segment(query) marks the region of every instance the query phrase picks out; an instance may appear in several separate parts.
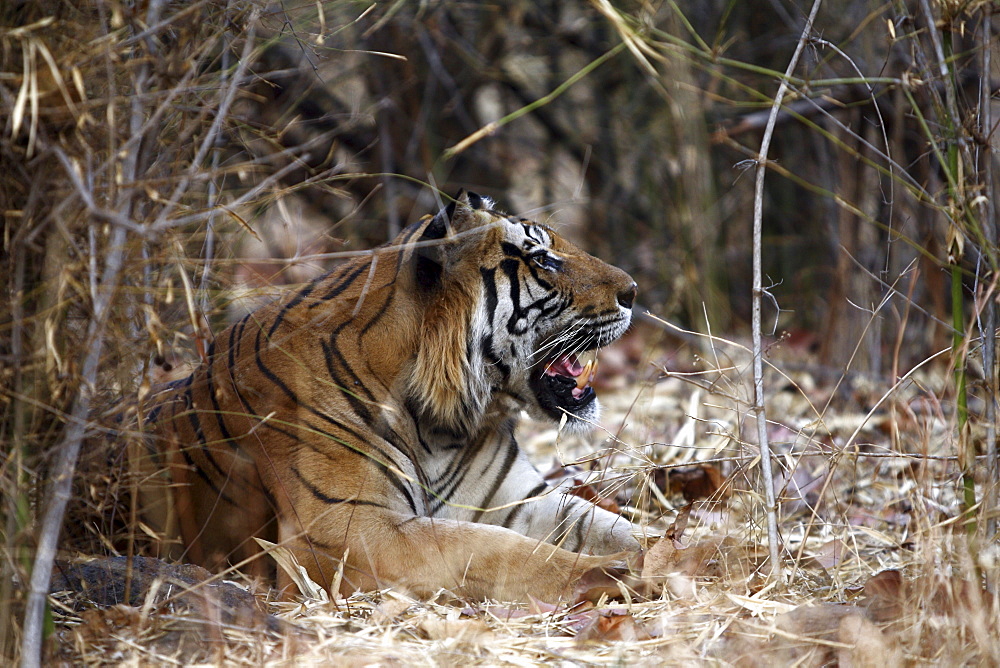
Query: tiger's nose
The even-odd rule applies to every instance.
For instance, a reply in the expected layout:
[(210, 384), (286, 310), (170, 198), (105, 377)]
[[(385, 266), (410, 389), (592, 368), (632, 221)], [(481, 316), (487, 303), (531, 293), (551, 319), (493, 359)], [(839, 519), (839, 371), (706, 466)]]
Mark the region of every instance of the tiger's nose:
[(617, 300), (620, 305), (625, 308), (631, 308), (637, 293), (637, 284), (633, 281), (630, 286), (619, 292), (617, 296)]

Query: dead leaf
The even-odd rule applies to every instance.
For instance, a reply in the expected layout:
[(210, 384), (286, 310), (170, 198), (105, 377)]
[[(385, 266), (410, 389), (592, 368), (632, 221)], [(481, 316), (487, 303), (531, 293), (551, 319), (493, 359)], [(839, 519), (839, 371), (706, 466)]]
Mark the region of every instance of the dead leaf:
[(555, 486), (557, 482), (578, 474), (582, 475), (584, 470), (576, 466), (564, 466), (557, 458), (553, 458), (550, 468), (542, 474), (543, 479), (551, 483)]
[(617, 514), (621, 512), (620, 506), (614, 499), (602, 495), (597, 486), (585, 482), (586, 471), (579, 466), (571, 465), (564, 466), (555, 458), (552, 465), (543, 475), (543, 479), (557, 487), (560, 483), (569, 483), (567, 493), (585, 499), (601, 508)]
[(653, 477), (660, 487), (670, 494), (681, 494), (686, 501), (691, 502), (703, 499), (710, 499), (716, 501), (721, 501), (730, 495), (729, 487), (724, 485), (724, 477), (718, 468), (710, 464), (700, 464), (689, 467), (671, 469), (666, 473), (666, 486), (661, 475)]
[(642, 580), (661, 578), (678, 573), (690, 576), (715, 575), (716, 573), (709, 573), (707, 567), (719, 553), (720, 547), (726, 544), (726, 539), (707, 539), (687, 547), (682, 547), (678, 541), (665, 537), (660, 539), (643, 557), (641, 576)]
[(893, 622), (899, 620), (909, 611), (920, 609), (932, 611), (937, 614), (964, 619), (973, 614), (992, 607), (993, 596), (979, 584), (956, 577), (922, 577), (906, 581), (898, 571), (888, 569), (873, 576), (864, 585), (865, 604), (872, 619), (877, 622)]
[(679, 510), (676, 518), (664, 534), (641, 558), (640, 580), (644, 581), (649, 584), (656, 580), (675, 574), (679, 571), (678, 565), (687, 554), (682, 547), (680, 540), (687, 526), (691, 511), (693, 505), (689, 504)]
[(582, 498), (592, 503), (598, 507), (619, 515), (621, 511), (620, 507), (614, 499), (605, 497), (599, 493), (597, 489), (592, 485), (586, 484), (578, 478), (573, 478), (574, 485), (569, 488), (569, 494)]
[(679, 544), (688, 524), (692, 508), (690, 503), (680, 509), (673, 522), (665, 533), (665, 537), (668, 537)]
[(864, 593), (867, 599), (865, 604), (872, 619), (877, 622), (886, 622), (898, 620), (903, 614), (906, 593), (904, 589), (904, 581), (900, 572), (895, 570), (885, 570), (869, 578), (864, 587)]
[(632, 642), (651, 639), (650, 635), (635, 618), (624, 609), (603, 609), (591, 611), (591, 618), (577, 633), (577, 643), (594, 642), (621, 641)]
[(847, 554), (849, 554), (847, 547), (840, 538), (829, 541), (821, 546), (812, 557), (814, 561), (825, 569), (833, 568), (839, 565)]
[(790, 634), (811, 638), (832, 640), (837, 634), (843, 619), (850, 616), (861, 618), (863, 613), (858, 607), (834, 603), (824, 603), (817, 605), (803, 605), (778, 615), (775, 619), (776, 627)]
[(682, 557), (682, 552), (673, 539), (664, 536), (644, 555), (641, 574), (641, 579), (646, 580), (664, 577), (678, 570), (678, 565)]
[(94, 640), (103, 639), (125, 628), (139, 629), (142, 621), (141, 609), (134, 607), (120, 604), (107, 608), (94, 608), (83, 611), (81, 615), (82, 623), (80, 629), (84, 636)]
[(308, 599), (329, 602), (329, 594), (325, 588), (311, 580), (305, 568), (299, 564), (294, 554), (288, 549), (260, 538), (254, 537), (255, 541), (275, 560), (278, 565), (295, 584), (302, 596)]
[(642, 584), (641, 591), (647, 595), (655, 595), (665, 586), (675, 598), (682, 600), (693, 599), (696, 593), (696, 585), (694, 577), (702, 572), (706, 563), (716, 553), (717, 547), (714, 543), (700, 544), (687, 548), (681, 548), (677, 542), (665, 536), (644, 555), (640, 580)]
[(628, 569), (593, 568), (583, 574), (575, 585), (575, 600), (576, 604), (590, 603), (595, 604), (608, 599), (621, 599), (624, 586), (635, 591), (638, 585)]

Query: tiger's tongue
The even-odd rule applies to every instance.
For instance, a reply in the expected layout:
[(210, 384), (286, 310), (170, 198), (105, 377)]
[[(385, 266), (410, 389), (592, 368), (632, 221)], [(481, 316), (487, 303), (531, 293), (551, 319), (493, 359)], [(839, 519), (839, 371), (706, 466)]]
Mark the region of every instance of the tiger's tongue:
[(574, 355), (561, 355), (552, 361), (546, 368), (545, 373), (550, 376), (559, 375), (577, 378), (583, 372), (584, 368), (579, 362), (578, 358)]
[(597, 360), (595, 359), (585, 365), (581, 365), (576, 355), (560, 355), (547, 365), (545, 373), (550, 376), (562, 376), (576, 379), (576, 386), (572, 390), (572, 397), (579, 398), (590, 384), (596, 374)]

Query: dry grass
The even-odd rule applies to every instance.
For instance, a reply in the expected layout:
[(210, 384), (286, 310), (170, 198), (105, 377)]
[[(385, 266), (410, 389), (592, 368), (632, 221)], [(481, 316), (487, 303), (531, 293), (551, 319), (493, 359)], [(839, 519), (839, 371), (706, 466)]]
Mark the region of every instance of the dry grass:
[[(670, 531), (697, 478), (711, 497), (694, 501), (686, 530), (656, 551), (658, 596), (559, 607), (411, 600), (399, 592), (378, 592), (335, 601), (274, 602), (257, 583), (246, 583), (277, 621), (259, 628), (224, 621), (175, 600), (103, 609), (50, 598), (54, 632), (45, 646), (49, 660), (82, 665), (339, 663), (412, 665), (582, 663), (867, 664), (999, 664), (996, 587), (1000, 554), (982, 532), (998, 511), (974, 507), (977, 534), (965, 525), (959, 447), (986, 441), (994, 373), (982, 374), (978, 347), (957, 345), (971, 370), (968, 426), (960, 430), (953, 375), (926, 348), (942, 339), (938, 307), (933, 279), (947, 253), (890, 218), (925, 263), (919, 286), (910, 257), (895, 256), (894, 292), (849, 264), (842, 273), (884, 297), (872, 312), (852, 307), (818, 343), (849, 354), (815, 356), (799, 332), (769, 344), (765, 385), (786, 574), (784, 582), (767, 584), (756, 437), (748, 419), (752, 387), (748, 346), (657, 324), (605, 354), (604, 423), (592, 438), (566, 438), (549, 426), (527, 424), (521, 436), (542, 470), (554, 459), (589, 490), (615, 502), (650, 534)], [(3, 216), (0, 329), (0, 497), (3, 521), (0, 572), (0, 656), (5, 663), (20, 658), (33, 559), (138, 549), (143, 530), (128, 506), (113, 524), (73, 522), (60, 543), (51, 480), (75, 481), (75, 498), (99, 518), (129, 480), (109, 469), (72, 479), (78, 446), (109, 426), (95, 409), (109, 397), (141, 395), (151, 383), (199, 361), (208, 333), (286, 283), (299, 283), (329, 264), (351, 239), (367, 244), (434, 201), (425, 183), (386, 177), (370, 156), (371, 148), (406, 133), (390, 104), (360, 109), (357, 75), (372, 54), (340, 51), (313, 69), (284, 61), (289, 49), (267, 50), (284, 29), (308, 64), (325, 36), (335, 38), (366, 10), (344, 2), (278, 8), (258, 2), (39, 2), (0, 4), (0, 212)], [(645, 236), (626, 260), (662, 279), (664, 318), (682, 301), (707, 330), (720, 319), (716, 292), (701, 319), (699, 293), (713, 268), (692, 269), (687, 251), (663, 250), (652, 198), (675, 167), (604, 158), (578, 199), (591, 154), (557, 132), (569, 116), (537, 106), (519, 122), (541, 119), (507, 143), (471, 146), (476, 161), (445, 167), (423, 142), (405, 140), (420, 176), (445, 173), (459, 183), (502, 174), (534, 206), (549, 192), (565, 193), (565, 214), (586, 218), (585, 200), (609, 217), (620, 182), (600, 191), (613, 164), (653, 206), (629, 213)], [(873, 241), (863, 231), (883, 229), (867, 178), (880, 171), (899, 192), (889, 215), (950, 229), (951, 250), (980, 241), (984, 267), (995, 253), (987, 229), (965, 224), (982, 203), (975, 170), (962, 162), (967, 188), (958, 204), (944, 195), (943, 175), (923, 169), (939, 138), (921, 135), (921, 163), (901, 150), (883, 161), (877, 134), (854, 131), (832, 116), (805, 128), (838, 148), (830, 162), (868, 165), (854, 181), (805, 183), (827, 197), (845, 236), (857, 227), (856, 250)], [(657, 93), (637, 106), (670, 108), (643, 127), (688, 127), (682, 107), (714, 48), (689, 35), (682, 41), (599, 2), (595, 10), (641, 63), (633, 88), (646, 84)], [(677, 206), (684, 244), (710, 256), (721, 212), (743, 209), (740, 190), (706, 201), (707, 135), (677, 145), (685, 177), (674, 182), (692, 198)], [(515, 70), (503, 84), (537, 100), (555, 90), (572, 105), (592, 99), (563, 83), (598, 63), (585, 53), (542, 84)], [(898, 99), (900, 149), (905, 115), (951, 113), (940, 89), (909, 80), (921, 101)], [(957, 264), (978, 291), (967, 306), (961, 340), (974, 343), (993, 282)], [(368, 17), (364, 43), (383, 53), (411, 24), (394, 25), (389, 11)], [(445, 145), (473, 134), (449, 99), (430, 108), (453, 124)], [(743, 85), (719, 74), (703, 97), (722, 100)], [(408, 82), (414, 62), (376, 54), (392, 75)], [(290, 99), (340, 104), (313, 117), (299, 115)], [(611, 232), (595, 244), (618, 252), (638, 237)], [(778, 161), (770, 167), (795, 183), (816, 176)], [(981, 459), (969, 467), (980, 490), (996, 487)], [(376, 226), (366, 219), (369, 199), (391, 202)], [(849, 282), (822, 296), (862, 304)], [(715, 140), (744, 153), (733, 137), (747, 128), (731, 124)], [(961, 18), (986, 6), (936, 3)], [(647, 78), (651, 68), (680, 83), (675, 91)], [(476, 109), (502, 109), (485, 85)], [(559, 145), (549, 156), (528, 152), (547, 137)], [(597, 163), (618, 130), (597, 135)], [(761, 103), (767, 96), (755, 91), (725, 104)], [(516, 154), (514, 177), (493, 167)], [(289, 82), (332, 82), (322, 93)], [(557, 174), (543, 187), (531, 179), (538, 173)], [(403, 105), (381, 88), (371, 96)], [(795, 80), (796, 94), (808, 93), (808, 80)], [(712, 230), (697, 228), (711, 208)], [(917, 53), (926, 33), (911, 36)]]
[[(947, 376), (919, 372), (893, 390), (883, 409), (868, 417), (863, 407), (891, 389), (873, 384), (854, 383), (823, 420), (816, 419), (816, 402), (834, 388), (807, 369), (785, 373), (805, 394), (776, 372), (767, 376), (777, 418), (770, 426), (777, 453), (786, 574), (784, 586), (767, 585), (765, 546), (758, 500), (749, 483), (756, 469), (755, 448), (739, 436), (747, 413), (749, 354), (739, 346), (716, 342), (713, 356), (729, 360), (722, 370), (688, 347), (639, 346), (638, 335), (622, 347), (641, 352), (649, 366), (640, 376), (615, 374), (614, 351), (607, 354), (605, 382), (620, 385), (603, 389), (606, 431), (587, 437), (560, 437), (549, 425), (527, 424), (521, 434), (539, 463), (554, 459), (570, 467), (565, 472), (617, 499), (639, 524), (657, 533), (668, 529), (685, 502), (682, 490), (649, 486), (661, 469), (701, 464), (727, 471), (726, 483), (709, 498), (696, 501), (680, 542), (680, 556), (659, 572), (660, 596), (560, 606), (457, 602), (442, 594), (437, 601), (418, 601), (390, 589), (332, 601), (304, 598), (294, 602), (267, 602), (267, 611), (288, 625), (275, 632), (202, 621), (204, 615), (168, 609), (147, 614), (140, 606), (60, 614), (56, 654), (75, 664), (186, 663), (201, 661), (230, 665), (271, 663), (372, 665), (526, 665), (562, 661), (598, 664), (720, 663), (726, 665), (824, 664), (833, 661), (858, 665), (989, 663), (997, 662), (997, 601), (979, 583), (980, 573), (995, 573), (996, 550), (982, 549), (978, 565), (970, 562), (967, 536), (959, 522), (961, 488), (947, 421), (936, 409), (935, 388), (947, 387)], [(770, 358), (779, 370), (790, 357), (799, 365), (809, 357), (777, 345)]]
[[(83, 440), (100, 429), (92, 422), (104, 394), (133, 393), (150, 380), (149, 364), (179, 339), (202, 345), (206, 326), (191, 298), (194, 284), (204, 296), (224, 271), (211, 273), (217, 236), (240, 221), (232, 212), (248, 200), (260, 201), (280, 171), (262, 175), (254, 160), (232, 160), (224, 148), (236, 119), (231, 114), (236, 94), (248, 85), (249, 67), (268, 27), (257, 4), (233, 6), (203, 2), (179, 8), (154, 2), (141, 9), (126, 3), (5, 3), (0, 14), (0, 47), (5, 55), (0, 98), (4, 259), (6, 307), (3, 320), (3, 441), (10, 444), (3, 463), (4, 575), (0, 588), (2, 656), (14, 654), (15, 620), (26, 604), (24, 635), (36, 654), (49, 571), (58, 549), (65, 503), (98, 480), (77, 480), (74, 472)], [(163, 318), (178, 300), (189, 308), (178, 318)]]

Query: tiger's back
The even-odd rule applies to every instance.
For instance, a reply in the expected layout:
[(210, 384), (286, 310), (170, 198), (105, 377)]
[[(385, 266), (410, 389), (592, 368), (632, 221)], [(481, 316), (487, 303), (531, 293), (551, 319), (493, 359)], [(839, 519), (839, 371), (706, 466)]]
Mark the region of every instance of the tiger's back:
[(544, 226), (493, 211), (491, 201), (469, 194), (438, 214), (408, 227), (396, 240), (249, 314), (217, 336), (207, 359), (192, 375), (154, 392), (146, 408), (157, 454), (148, 462), (168, 471), (169, 484), (144, 498), (145, 518), (162, 536), (179, 538), (187, 558), (214, 568), (253, 559), (258, 549), (252, 537), (276, 539), (295, 553), (314, 579), (328, 586), (343, 566), (342, 592), (395, 584), (425, 596), (441, 588), (472, 596), (555, 598), (570, 579), (608, 559), (578, 555), (579, 551), (607, 554), (636, 547), (628, 521), (547, 486), (513, 439), (520, 410), (581, 424), (596, 417), (596, 400), (577, 352), (608, 344), (627, 328), (634, 284), (625, 273), (580, 251)]

